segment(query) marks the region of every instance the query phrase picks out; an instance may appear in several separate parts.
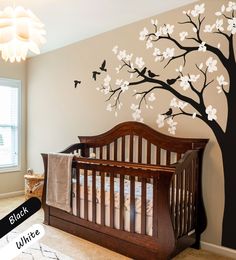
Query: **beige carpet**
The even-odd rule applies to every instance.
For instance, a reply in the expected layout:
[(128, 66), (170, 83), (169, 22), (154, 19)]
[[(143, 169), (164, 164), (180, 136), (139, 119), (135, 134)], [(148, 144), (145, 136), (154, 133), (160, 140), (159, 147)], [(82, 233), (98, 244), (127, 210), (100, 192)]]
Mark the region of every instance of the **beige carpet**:
[[(42, 243), (76, 260), (90, 260), (88, 259), (105, 260), (128, 259), (128, 258), (107, 249), (87, 241), (83, 239), (79, 238), (57, 229), (44, 225), (46, 234), (40, 241)], [(226, 260), (231, 258), (222, 257), (204, 250), (196, 250), (189, 248), (184, 251), (173, 259), (177, 260), (181, 259), (186, 260)], [(17, 197), (6, 199), (0, 199), (0, 219), (6, 215), (15, 208), (24, 202), (24, 196), (19, 196), (21, 197)], [(43, 210), (40, 210), (26, 221), (16, 228), (17, 231), (23, 231), (32, 225), (32, 224), (41, 223), (43, 222)]]

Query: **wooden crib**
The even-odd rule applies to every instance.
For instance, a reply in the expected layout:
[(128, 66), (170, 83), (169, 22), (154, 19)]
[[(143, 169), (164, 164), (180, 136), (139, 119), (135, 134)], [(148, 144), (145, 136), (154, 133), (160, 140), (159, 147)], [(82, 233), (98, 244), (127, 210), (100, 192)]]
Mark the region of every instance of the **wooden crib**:
[[(42, 201), (45, 215), (45, 223), (68, 232), (135, 259), (169, 259), (191, 245), (199, 249), (201, 233), (206, 229), (206, 217), (202, 198), (201, 173), (203, 152), (208, 139), (177, 138), (164, 135), (143, 124), (135, 122), (123, 122), (104, 134), (93, 136), (79, 136), (80, 143), (73, 144), (61, 153), (81, 154), (81, 157), (75, 156), (72, 165), (73, 171), (76, 178), (76, 214), (71, 214), (56, 208), (46, 205), (46, 190), (48, 155), (42, 153), (45, 169), (45, 182)], [(147, 216), (147, 191), (147, 187), (152, 188), (152, 216)], [(117, 210), (115, 199), (116, 195), (114, 181), (118, 179), (119, 191), (118, 197), (119, 202)], [(108, 179), (109, 183), (109, 206), (106, 205), (106, 196), (105, 183)], [(100, 204), (97, 204), (96, 192), (98, 188), (96, 182), (99, 175)], [(150, 218), (152, 226), (151, 235), (147, 233), (147, 222)], [(127, 181), (129, 185), (129, 194), (127, 195), (124, 191)], [(141, 203), (140, 212), (137, 214), (137, 200)], [(136, 190), (139, 186), (141, 190), (141, 196), (137, 197)], [(128, 213), (125, 203), (129, 195), (129, 209)], [(124, 228), (127, 221), (127, 214), (129, 219), (129, 228)], [(91, 152), (95, 154), (97, 158), (89, 158)], [(83, 216), (79, 213), (82, 205)], [(80, 184), (81, 176), (85, 180)], [(137, 228), (137, 216), (139, 220), (139, 225)], [(89, 187), (88, 179), (92, 180)], [(82, 204), (81, 195), (84, 199)], [(109, 214), (109, 221), (106, 219)]]

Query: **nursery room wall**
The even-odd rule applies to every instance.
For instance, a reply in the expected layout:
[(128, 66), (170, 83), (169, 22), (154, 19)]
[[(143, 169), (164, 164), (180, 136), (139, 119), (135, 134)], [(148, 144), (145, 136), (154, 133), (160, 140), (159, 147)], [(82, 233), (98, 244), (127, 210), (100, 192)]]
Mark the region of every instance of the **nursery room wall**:
[(20, 156), (20, 171), (10, 172), (0, 172), (0, 198), (3, 193), (5, 197), (9, 192), (12, 195), (22, 194), (24, 189), (24, 181), (23, 176), (26, 170), (26, 102), (26, 66), (25, 62), (19, 63), (12, 63), (1, 61), (0, 66), (0, 72), (1, 78), (5, 78), (21, 80), (21, 111), (20, 136), (21, 134), (20, 141), (21, 142), (20, 149), (21, 149)]
[[(136, 112), (133, 105), (139, 103), (134, 95), (138, 91), (143, 90), (148, 87), (148, 83), (128, 90), (121, 98), (122, 105), (121, 109), (111, 109), (113, 98), (110, 103), (105, 101), (109, 98), (101, 89), (105, 79), (114, 84), (116, 79), (123, 79), (130, 80), (127, 70), (118, 74), (116, 69), (120, 63), (115, 50), (124, 50), (135, 57), (143, 57), (144, 64), (163, 79), (177, 78), (180, 68), (181, 62), (172, 62), (163, 71), (163, 63), (156, 61), (153, 55), (154, 47), (146, 47), (145, 41), (139, 40), (140, 32), (145, 26), (149, 31), (153, 30), (152, 18), (155, 25), (155, 18), (160, 25), (167, 24), (174, 25), (174, 36), (179, 39), (179, 33), (186, 31), (192, 31), (193, 26), (186, 24), (181, 25), (177, 23), (186, 20), (183, 11), (195, 9), (193, 4), (134, 23), (54, 51), (29, 59), (27, 63), (28, 103), (28, 132), (27, 153), (28, 167), (39, 173), (43, 173), (43, 166), (40, 153), (59, 151), (73, 143), (78, 142), (77, 135), (92, 135), (104, 132), (120, 122), (137, 119), (143, 119), (146, 124), (166, 134), (170, 134), (167, 126), (159, 128), (156, 122), (158, 115), (168, 111), (173, 95), (161, 89), (160, 94), (154, 93), (155, 99), (152, 106), (143, 106), (141, 114)], [(208, 220), (208, 226), (202, 237), (203, 241), (217, 245), (221, 245), (222, 235), (222, 223), (224, 207), (224, 175), (221, 151), (213, 131), (199, 118), (179, 116), (175, 135), (181, 137), (201, 137), (210, 139), (205, 152), (203, 167), (203, 194)], [(224, 96), (218, 93), (216, 76), (224, 75), (224, 80), (228, 82), (227, 74), (224, 67), (218, 61), (216, 74), (209, 75), (216, 80), (207, 91), (205, 95), (206, 106), (211, 106), (212, 115), (215, 119), (217, 106), (217, 122), (224, 128), (226, 127), (227, 107)], [(206, 68), (206, 60), (210, 58), (214, 61), (216, 57), (212, 54), (205, 52), (203, 43), (202, 50), (193, 55), (189, 55), (186, 65), (190, 73), (196, 76), (201, 73), (196, 71), (195, 63)], [(206, 0), (205, 5), (206, 24), (213, 24), (217, 18), (215, 14), (226, 1), (220, 1)], [(206, 33), (204, 37), (205, 41), (218, 46), (227, 56), (227, 43), (222, 35)], [(158, 41), (158, 48), (163, 51), (169, 46), (173, 49), (174, 45), (164, 41)], [(106, 72), (99, 69), (104, 60), (106, 61)], [(74, 80), (82, 81), (75, 88)], [(96, 81), (93, 77), (94, 70), (100, 73), (96, 75)], [(180, 88), (178, 82), (173, 88)], [(189, 113), (195, 114), (190, 108)], [(189, 95), (194, 98), (194, 93)], [(114, 45), (119, 47), (113, 49)]]

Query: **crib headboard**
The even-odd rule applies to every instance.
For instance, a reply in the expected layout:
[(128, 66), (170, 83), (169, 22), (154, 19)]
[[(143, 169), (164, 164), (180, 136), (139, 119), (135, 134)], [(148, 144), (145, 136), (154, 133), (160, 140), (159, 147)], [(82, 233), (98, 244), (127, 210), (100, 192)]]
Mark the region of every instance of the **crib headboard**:
[(208, 141), (207, 139), (178, 138), (162, 134), (148, 126), (142, 123), (132, 121), (121, 123), (110, 130), (102, 134), (94, 136), (78, 136), (80, 141), (84, 146), (83, 152), (82, 156), (88, 157), (91, 153), (95, 153), (97, 159), (113, 160), (120, 161), (132, 162), (150, 164), (157, 164), (166, 165), (177, 162), (187, 150), (194, 149), (203, 149)]

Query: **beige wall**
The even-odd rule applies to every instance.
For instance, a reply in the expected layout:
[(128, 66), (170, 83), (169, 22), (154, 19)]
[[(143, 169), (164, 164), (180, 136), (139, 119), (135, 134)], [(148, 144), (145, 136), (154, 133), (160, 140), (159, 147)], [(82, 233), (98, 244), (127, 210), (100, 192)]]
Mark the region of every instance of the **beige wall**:
[[(28, 87), (28, 167), (32, 167), (37, 172), (43, 172), (40, 152), (48, 152), (59, 151), (72, 143), (77, 142), (77, 135), (90, 135), (97, 134), (109, 129), (118, 123), (123, 121), (132, 120), (130, 106), (134, 101), (132, 90), (122, 99), (124, 106), (116, 118), (113, 113), (106, 112), (105, 96), (97, 91), (96, 87), (100, 86), (102, 81), (94, 82), (91, 77), (91, 72), (99, 67), (104, 58), (107, 58), (108, 73), (113, 77), (118, 78), (114, 68), (118, 65), (118, 61), (111, 51), (116, 44), (137, 56), (142, 56), (148, 65), (155, 73), (161, 72), (164, 78), (174, 74), (176, 65), (170, 65), (163, 75), (161, 67), (153, 61), (152, 50), (146, 50), (144, 43), (138, 40), (139, 33), (145, 25), (150, 28), (150, 19), (141, 21), (66, 47), (49, 53), (32, 58), (28, 62), (27, 79)], [(197, 119), (179, 117), (178, 122), (177, 136), (186, 137), (199, 137), (210, 138), (210, 142), (207, 147), (204, 160), (203, 189), (204, 200), (207, 212), (208, 226), (203, 236), (203, 240), (215, 244), (220, 244), (222, 219), (224, 202), (223, 189), (223, 172), (221, 154), (219, 147), (211, 131), (204, 123)], [(169, 103), (172, 97), (171, 95), (162, 91), (157, 100), (153, 111), (143, 109), (144, 122), (157, 130), (156, 122), (157, 114), (165, 112), (169, 107)], [(221, 109), (218, 113), (219, 122), (224, 125), (225, 121), (226, 107), (217, 93), (214, 85), (208, 94), (207, 102), (209, 102), (214, 106), (221, 104)], [(160, 24), (167, 23), (174, 24), (178, 27), (177, 21), (182, 21), (184, 18), (182, 12), (185, 7), (157, 16)], [(206, 3), (208, 17), (211, 23), (216, 16), (210, 16), (210, 13), (214, 14), (222, 1), (207, 0)], [(190, 68), (194, 68), (194, 63), (201, 61), (205, 54), (192, 55), (187, 65)], [(75, 90), (73, 82), (77, 78), (83, 82)], [(222, 49), (225, 48), (223, 39), (218, 37)], [(162, 50), (168, 46), (163, 41), (159, 46)], [(217, 75), (224, 73), (224, 69), (219, 67)], [(159, 130), (168, 134), (166, 127)], [(214, 39), (209, 38), (208, 40), (214, 43)]]
[(0, 78), (7, 78), (21, 80), (22, 84), (22, 99), (21, 101), (22, 105), (21, 118), (22, 116), (21, 127), (21, 170), (16, 172), (8, 172), (4, 173), (4, 172), (0, 173), (0, 196), (4, 193), (9, 193), (18, 191), (22, 191), (24, 188), (24, 180), (23, 175), (26, 169), (26, 80), (25, 82), (26, 74), (26, 67), (25, 63), (15, 63), (11, 64), (1, 60), (0, 67)]

